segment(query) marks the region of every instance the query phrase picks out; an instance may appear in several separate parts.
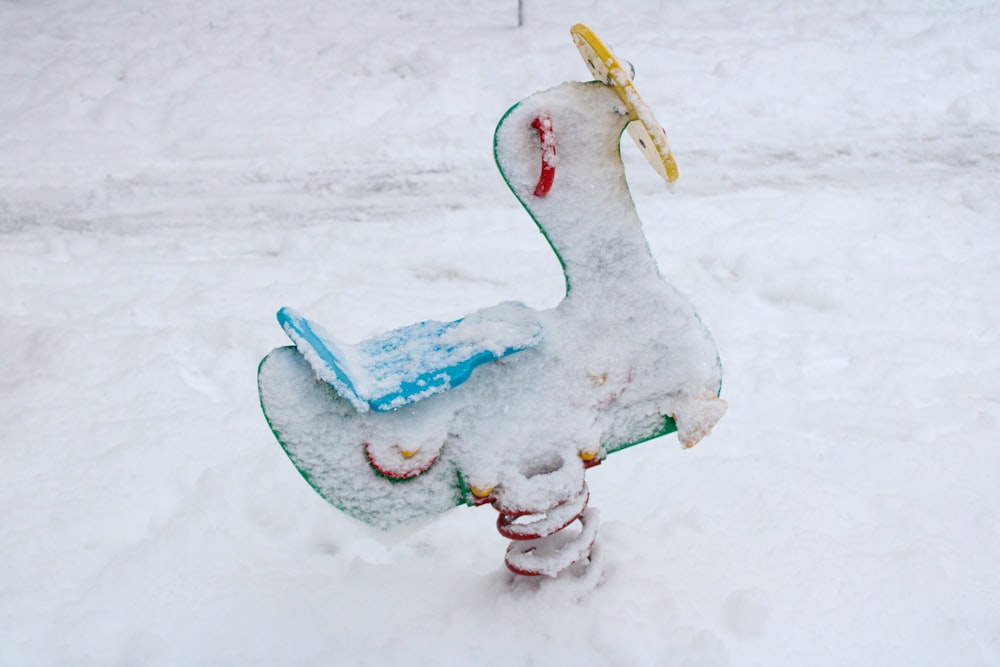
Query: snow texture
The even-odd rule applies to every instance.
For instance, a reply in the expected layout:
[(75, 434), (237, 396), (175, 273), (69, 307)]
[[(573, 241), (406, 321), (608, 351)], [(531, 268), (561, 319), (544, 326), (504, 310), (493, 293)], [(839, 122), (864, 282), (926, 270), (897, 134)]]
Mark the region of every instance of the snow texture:
[[(1000, 664), (1000, 298), (1000, 12), (993, 2), (803, 2), (525, 3), (525, 26), (517, 30), (515, 3), (281, 3), (271, 0), (152, 3), (0, 1), (0, 442), (0, 665), (409, 665), (919, 666)], [(566, 32), (580, 20), (637, 67), (637, 88), (667, 129), (681, 175), (671, 196), (628, 140), (622, 146), (629, 184), (663, 276), (691, 297), (723, 354), (728, 412), (705, 443), (683, 451), (672, 436), (616, 453), (586, 477), (602, 521), (595, 553), (606, 563), (600, 578), (516, 582), (500, 561), (506, 545), (490, 508), (459, 508), (404, 532), (383, 533), (330, 508), (295, 472), (261, 417), (254, 375), (261, 355), (287, 341), (271, 314), (292, 303), (350, 341), (428, 318), (447, 321), (506, 300), (552, 309), (564, 294), (560, 267), (495, 170), (490, 143), (499, 112), (532, 93), (588, 75)]]
[(537, 344), (541, 337), (541, 327), (534, 313), (523, 304), (508, 302), (478, 311), (468, 317), (451, 322), (423, 321), (367, 339), (356, 345), (349, 345), (335, 339), (321, 325), (308, 321), (291, 308), (285, 307), (278, 312), (279, 323), (316, 374), (317, 378), (329, 383), (361, 413), (371, 408), (381, 411), (393, 410), (447, 390), (464, 382), (475, 367)]
[[(352, 450), (379, 448), (383, 457), (378, 469), (413, 468), (412, 458), (431, 448), (437, 465), (454, 472), (432, 477), (444, 484), (436, 493), (450, 500), (463, 497), (463, 481), (491, 492), (498, 509), (539, 514), (576, 496), (585, 483), (580, 452), (605, 454), (660, 434), (667, 417), (676, 421), (681, 442), (689, 447), (706, 435), (724, 413), (716, 396), (721, 380), (717, 349), (689, 302), (661, 279), (630, 197), (617, 145), (628, 120), (613, 89), (597, 83), (567, 83), (525, 99), (505, 114), (495, 134), (496, 161), (516, 196), (524, 203), (563, 262), (569, 293), (555, 308), (533, 313), (520, 304), (502, 304), (474, 313), (443, 334), (451, 346), (506, 348), (540, 325), (544, 338), (534, 347), (480, 368), (468, 382), (389, 415), (338, 410), (319, 401), (309, 411), (296, 404), (297, 395), (319, 396), (313, 380), (289, 363), (283, 350), (276, 366), (264, 360), (260, 381), (261, 402), (271, 427), (299, 468), (331, 503), (366, 521), (387, 528), (412, 519), (418, 506), (430, 499), (432, 484), (400, 484), (364, 492), (360, 507), (355, 496), (374, 470), (337, 463), (339, 456), (356, 461)], [(357, 346), (366, 359), (375, 359), (373, 348), (403, 351), (378, 378), (380, 393), (396, 394), (411, 368), (443, 367), (446, 354), (435, 347), (424, 360), (406, 350), (424, 350), (422, 325), (412, 325)], [(544, 145), (532, 125), (542, 115), (551, 119), (552, 133), (562, 155), (553, 188), (544, 196), (536, 196), (533, 181)], [(323, 380), (325, 368), (304, 357)], [(427, 513), (441, 510), (441, 501), (434, 497)], [(363, 397), (373, 389), (363, 385), (358, 388)], [(321, 469), (331, 465), (345, 468), (341, 472)], [(424, 424), (439, 440), (427, 439)], [(351, 365), (376, 368), (370, 361)]]

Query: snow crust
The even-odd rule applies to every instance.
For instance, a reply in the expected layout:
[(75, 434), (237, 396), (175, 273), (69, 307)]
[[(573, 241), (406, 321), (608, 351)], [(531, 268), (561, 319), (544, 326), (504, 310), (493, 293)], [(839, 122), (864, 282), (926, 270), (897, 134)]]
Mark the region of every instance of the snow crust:
[[(63, 666), (484, 664), (922, 666), (1000, 664), (1000, 598), (999, 299), (1000, 15), (990, 2), (525, 3), (525, 27), (517, 29), (514, 3), (279, 3), (269, 0), (152, 3), (0, 1), (0, 506), (0, 665)], [(692, 299), (723, 354), (728, 412), (707, 441), (685, 452), (672, 436), (616, 453), (586, 476), (601, 517), (598, 578), (515, 583), (500, 562), (505, 546), (490, 508), (458, 508), (416, 528), (385, 534), (334, 510), (304, 483), (275, 442), (257, 405), (256, 366), (264, 352), (287, 342), (271, 315), (294, 303), (351, 342), (426, 318), (447, 321), (506, 300), (552, 309), (564, 294), (560, 266), (495, 171), (490, 143), (499, 112), (533, 92), (587, 76), (566, 30), (581, 20), (636, 66), (639, 91), (668, 131), (681, 174), (672, 197), (626, 139), (621, 150), (646, 236), (664, 276)]]
[[(690, 304), (660, 277), (630, 196), (618, 147), (627, 121), (614, 90), (602, 84), (568, 83), (528, 97), (503, 116), (494, 137), (497, 163), (516, 196), (531, 213), (564, 265), (569, 294), (553, 309), (534, 312), (519, 304), (502, 304), (474, 313), (441, 335), (457, 347), (508, 346), (541, 329), (543, 337), (534, 347), (479, 368), (465, 384), (413, 404), (390, 418), (360, 410), (357, 414), (317, 404), (306, 410), (296, 404), (297, 393), (318, 397), (313, 380), (280, 356), (281, 364), (264, 364), (260, 380), (261, 402), (273, 430), (297, 465), (330, 482), (313, 483), (333, 504), (375, 525), (389, 528), (411, 520), (428, 497), (427, 484), (417, 486), (412, 499), (408, 481), (363, 494), (362, 504), (354, 497), (373, 470), (337, 463), (338, 453), (375, 447), (382, 457), (376, 467), (381, 471), (398, 469), (404, 478), (430, 461), (452, 472), (434, 477), (441, 485), (437, 493), (450, 501), (467, 494), (463, 484), (490, 491), (496, 507), (503, 512), (544, 513), (579, 496), (584, 485), (583, 453), (599, 457), (658, 434), (669, 417), (676, 421), (681, 442), (689, 447), (705, 436), (722, 416), (725, 404), (716, 397), (722, 379), (716, 346)], [(355, 348), (383, 392), (394, 392), (412, 368), (445, 366), (449, 350), (423, 344), (422, 324), (393, 331)], [(556, 182), (546, 195), (536, 197), (533, 178), (546, 145), (532, 128), (545, 116), (561, 156)], [(380, 373), (376, 355), (389, 356), (386, 373)], [(413, 430), (429, 424), (436, 442)], [(340, 473), (318, 471), (322, 465), (345, 467)], [(356, 389), (362, 397), (374, 390), (365, 383)], [(440, 511), (441, 501), (434, 499), (427, 513)], [(417, 359), (414, 348), (432, 358)]]
[(538, 343), (542, 334), (536, 315), (523, 304), (508, 301), (452, 322), (424, 321), (381, 334), (352, 345), (339, 341), (320, 324), (307, 320), (294, 310), (286, 307), (278, 313), (285, 332), (312, 368), (317, 378), (329, 383), (359, 412), (366, 412), (372, 407), (378, 410), (391, 410), (445, 391), (464, 382), (476, 364), (522, 350)]

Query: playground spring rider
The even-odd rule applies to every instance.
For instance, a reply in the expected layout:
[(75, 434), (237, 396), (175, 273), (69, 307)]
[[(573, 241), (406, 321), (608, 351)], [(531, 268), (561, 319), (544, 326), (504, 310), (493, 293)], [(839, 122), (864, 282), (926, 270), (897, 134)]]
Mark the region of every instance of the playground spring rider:
[(616, 451), (676, 431), (682, 446), (691, 447), (707, 434), (726, 410), (720, 397), (721, 367), (714, 342), (688, 301), (663, 279), (651, 254), (627, 186), (618, 144), (626, 128), (649, 162), (669, 184), (678, 176), (663, 130), (635, 90), (630, 74), (585, 25), (577, 24), (570, 32), (595, 81), (566, 83), (522, 100), (503, 115), (493, 138), (496, 161), (505, 181), (544, 235), (564, 269), (567, 296), (553, 309), (538, 311), (516, 302), (502, 303), (451, 322), (425, 321), (350, 345), (337, 341), (317, 324), (284, 307), (277, 318), (295, 346), (275, 349), (259, 364), (260, 402), (272, 431), (304, 478), (331, 504), (361, 520), (386, 530), (461, 505), (492, 505), (498, 512), (497, 529), (512, 541), (505, 556), (508, 568), (519, 575), (556, 575), (589, 558), (597, 529), (596, 513), (590, 508), (585, 472)]

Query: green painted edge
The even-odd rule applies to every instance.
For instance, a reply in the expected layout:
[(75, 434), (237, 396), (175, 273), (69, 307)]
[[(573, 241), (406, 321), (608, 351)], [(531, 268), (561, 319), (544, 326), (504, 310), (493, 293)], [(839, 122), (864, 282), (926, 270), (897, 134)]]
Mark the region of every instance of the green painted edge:
[[(325, 500), (339, 510), (363, 521), (364, 519), (350, 512), (334, 500), (326, 496), (313, 481), (308, 473), (297, 465), (289, 452), (288, 448), (281, 435), (272, 422), (263, 403), (261, 392), (261, 368), (271, 354), (269, 353), (259, 362), (257, 374), (258, 380), (258, 401), (269, 428), (281, 447), (286, 456), (304, 480)], [(676, 425), (671, 417), (665, 417), (663, 427), (648, 436), (631, 442), (605, 446), (606, 453), (611, 454), (676, 431)], [(456, 466), (456, 478), (454, 488), (456, 492), (456, 506), (466, 505), (473, 506), (475, 501), (469, 485), (461, 471)], [(372, 467), (373, 473), (396, 484), (404, 484), (413, 479), (417, 479), (420, 475), (407, 479), (396, 479), (385, 476)], [(294, 346), (287, 346), (279, 349), (286, 349), (295, 350)]]
[[(263, 403), (261, 388), (261, 370), (264, 364), (273, 352), (280, 349), (297, 350), (294, 346), (285, 346), (280, 348), (276, 348), (259, 362), (257, 372), (258, 402), (265, 419), (272, 434), (278, 442), (289, 461), (301, 476), (314, 491), (335, 508), (363, 522), (368, 523), (363, 517), (349, 511), (343, 506), (327, 496), (313, 481), (308, 473), (297, 465), (281, 435), (272, 422)], [(456, 466), (456, 480), (453, 488), (455, 492), (455, 507), (470, 503), (471, 491), (460, 470)], [(394, 484), (404, 484), (419, 477), (420, 475), (405, 479), (393, 478), (383, 474), (373, 466), (368, 465), (372, 473)], [(345, 400), (334, 394), (331, 388), (333, 400)]]
[[(494, 135), (494, 160), (504, 181), (541, 233), (559, 262), (564, 276), (567, 296), (571, 287), (565, 268), (565, 262), (553, 244), (547, 233), (525, 201), (519, 196), (501, 167), (497, 155), (497, 134), (500, 127), (511, 113), (520, 106), (520, 101), (505, 112), (498, 123)], [(271, 422), (263, 405), (263, 401), (260, 395), (260, 370), (268, 355), (258, 364), (258, 394), (261, 408), (270, 429), (293, 465), (307, 483), (328, 502), (342, 511), (349, 514), (345, 509), (324, 495), (312, 481), (307, 473), (296, 465), (280, 435)], [(617, 444), (605, 445), (606, 456), (627, 449), (639, 444), (673, 433), (677, 430), (675, 420), (665, 415), (662, 427), (647, 436), (634, 441)], [(474, 506), (474, 500), (470, 487), (461, 471), (456, 466), (456, 506)], [(403, 484), (420, 476), (407, 479), (399, 479), (388, 477), (372, 467), (374, 473), (394, 483)], [(606, 85), (601, 82), (593, 81), (587, 85)], [(621, 129), (623, 135), (628, 124)], [(619, 157), (621, 139), (619, 138)]]
[(270, 430), (275, 438), (279, 443), (286, 456), (306, 482), (322, 497), (338, 509), (346, 513), (351, 514), (347, 510), (325, 496), (318, 486), (313, 482), (308, 473), (303, 470), (296, 464), (289, 451), (279, 432), (275, 427), (270, 418), (264, 405), (262, 393), (261, 380), (261, 370), (264, 364), (274, 351), (281, 349), (296, 349), (293, 345), (280, 348), (276, 348), (269, 353), (259, 362), (257, 372), (258, 398), (258, 402)]
[(498, 135), (500, 128), (508, 118), (523, 102), (518, 102), (509, 108), (502, 116), (495, 129), (493, 139), (493, 147), (494, 161), (506, 185), (527, 213), (545, 239), (550, 248), (558, 260), (564, 276), (565, 288), (565, 296), (569, 294), (571, 287), (563, 258), (553, 244), (546, 231), (528, 205), (518, 194), (500, 164), (498, 153)]

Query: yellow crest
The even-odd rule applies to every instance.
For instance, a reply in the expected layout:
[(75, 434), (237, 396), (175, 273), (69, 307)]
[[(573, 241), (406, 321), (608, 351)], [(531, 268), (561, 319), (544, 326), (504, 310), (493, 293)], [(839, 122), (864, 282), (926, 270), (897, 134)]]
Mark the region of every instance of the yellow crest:
[(656, 120), (651, 111), (638, 94), (628, 72), (611, 52), (588, 27), (582, 24), (576, 24), (571, 29), (571, 35), (581, 55), (595, 79), (612, 87), (626, 107), (630, 120), (627, 130), (647, 160), (660, 175), (669, 183), (676, 181), (679, 175), (677, 166), (669, 147), (665, 131)]

